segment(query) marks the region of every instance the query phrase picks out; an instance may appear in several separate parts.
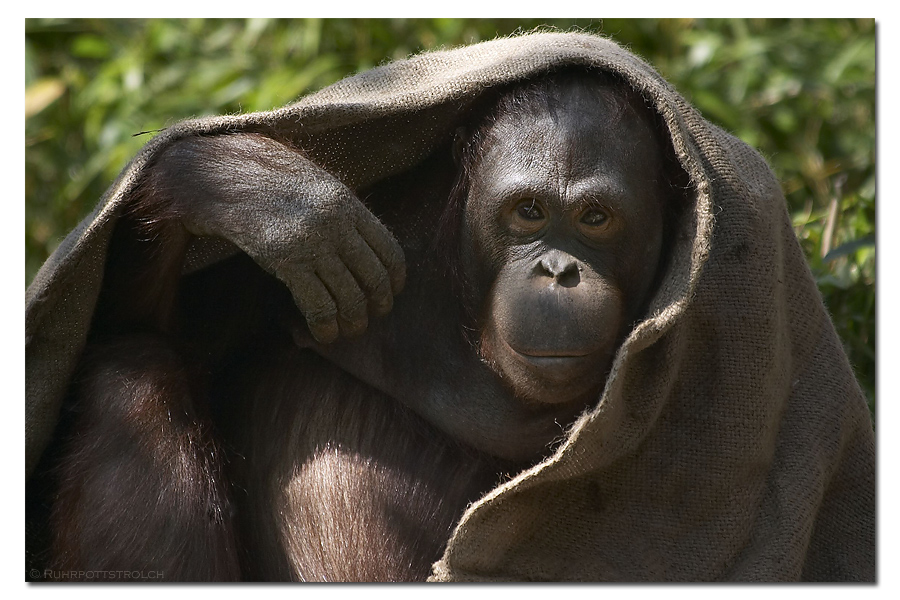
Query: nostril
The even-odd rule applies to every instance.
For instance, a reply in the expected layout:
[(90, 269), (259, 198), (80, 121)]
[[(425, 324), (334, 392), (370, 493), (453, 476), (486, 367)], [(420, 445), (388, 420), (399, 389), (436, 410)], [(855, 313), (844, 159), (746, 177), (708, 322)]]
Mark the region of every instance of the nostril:
[(576, 264), (571, 262), (556, 278), (557, 282), (563, 287), (569, 288), (577, 286), (580, 282), (580, 274)]
[(555, 277), (553, 269), (550, 263), (544, 258), (540, 258), (534, 265), (533, 271), (534, 275), (542, 277), (547, 277), (551, 278)]
[(553, 252), (542, 257), (536, 262), (534, 270), (535, 274), (555, 280), (558, 284), (564, 287), (575, 287), (580, 281), (580, 275), (576, 259), (561, 253)]

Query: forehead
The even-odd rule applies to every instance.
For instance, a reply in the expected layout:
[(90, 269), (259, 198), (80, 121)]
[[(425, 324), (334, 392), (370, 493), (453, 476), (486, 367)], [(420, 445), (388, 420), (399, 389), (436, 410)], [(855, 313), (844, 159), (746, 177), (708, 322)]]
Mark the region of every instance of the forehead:
[(549, 185), (555, 180), (564, 179), (566, 187), (575, 184), (581, 179), (607, 178), (618, 186), (632, 185), (651, 169), (660, 169), (660, 146), (652, 127), (649, 109), (640, 104), (640, 99), (629, 98), (621, 91), (604, 84), (576, 79), (557, 86), (546, 86), (533, 93), (522, 94), (515, 102), (501, 103), (499, 112), (484, 136), (481, 166), (497, 175), (529, 179)]

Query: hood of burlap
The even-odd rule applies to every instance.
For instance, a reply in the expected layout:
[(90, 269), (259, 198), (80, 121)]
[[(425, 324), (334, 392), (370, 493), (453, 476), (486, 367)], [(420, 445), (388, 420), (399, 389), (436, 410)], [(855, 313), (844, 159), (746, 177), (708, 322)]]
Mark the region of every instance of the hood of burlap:
[[(868, 409), (794, 234), (779, 183), (756, 151), (708, 122), (647, 64), (609, 40), (585, 34), (537, 33), (417, 56), (347, 78), (294, 104), (269, 112), (186, 121), (155, 136), (122, 172), (95, 209), (50, 257), (26, 292), (26, 476), (30, 475), (53, 435), (62, 402), (86, 338), (102, 278), (108, 242), (117, 215), (128, 202), (142, 169), (155, 154), (180, 136), (229, 131), (258, 131), (287, 137), (354, 189), (415, 166), (449, 137), (465, 110), (493, 88), (560, 68), (581, 66), (617, 73), (654, 105), (668, 128), (675, 154), (692, 181), (690, 205), (672, 245), (667, 274), (646, 315), (620, 348), (599, 403), (569, 428), (566, 440), (551, 457), (487, 494), (465, 512), (432, 576), (433, 580), (874, 580), (874, 440)], [(199, 266), (216, 258), (199, 244), (192, 258)]]

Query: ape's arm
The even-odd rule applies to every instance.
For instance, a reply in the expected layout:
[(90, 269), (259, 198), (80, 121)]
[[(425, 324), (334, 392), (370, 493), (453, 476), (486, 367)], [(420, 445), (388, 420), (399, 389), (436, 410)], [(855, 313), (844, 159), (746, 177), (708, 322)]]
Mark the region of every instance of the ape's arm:
[(357, 335), (366, 329), (369, 315), (382, 316), (392, 309), (393, 295), (399, 292), (406, 276), (403, 254), (394, 237), (346, 186), (295, 150), (275, 140), (256, 134), (189, 137), (179, 140), (164, 151), (149, 171), (146, 187), (190, 233), (199, 236), (215, 236), (231, 241), (288, 286), (315, 339), (326, 344), (341, 336)]
[[(113, 234), (90, 341), (73, 384), (73, 433), (57, 470), (59, 483), (52, 517), (54, 566), (69, 571), (136, 569), (152, 568), (167, 580), (227, 580), (240, 578), (233, 506), (221, 443), (214, 434), (211, 413), (222, 408), (219, 390), (211, 390), (211, 364), (217, 360), (207, 346), (222, 356), (268, 314), (252, 301), (246, 307), (233, 298), (221, 304), (239, 306), (242, 313), (215, 343), (192, 349), (192, 329), (184, 336), (179, 291), (183, 287), (182, 264), (191, 235), (220, 237), (235, 244), (288, 287), (308, 321), (311, 334), (324, 343), (365, 330), (369, 315), (388, 312), (405, 276), (403, 255), (392, 235), (345, 186), (290, 147), (258, 134), (187, 137), (168, 146), (149, 163)], [(238, 280), (227, 292), (256, 296), (252, 282)]]

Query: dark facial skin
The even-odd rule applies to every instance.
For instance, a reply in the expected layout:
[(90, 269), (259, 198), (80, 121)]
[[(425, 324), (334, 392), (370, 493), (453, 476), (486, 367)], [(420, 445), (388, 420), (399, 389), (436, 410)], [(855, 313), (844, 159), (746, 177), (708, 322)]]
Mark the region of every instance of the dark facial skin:
[(632, 110), (623, 110), (610, 98), (591, 87), (571, 85), (556, 89), (561, 105), (553, 112), (530, 109), (502, 114), (485, 135), (483, 152), (472, 176), (465, 219), (463, 245), (471, 249), (466, 264), (490, 266), (477, 275), (485, 295), (480, 351), (520, 398), (541, 403), (568, 403), (599, 394), (618, 344), (637, 318), (659, 263), (665, 190), (658, 144), (648, 124)]

